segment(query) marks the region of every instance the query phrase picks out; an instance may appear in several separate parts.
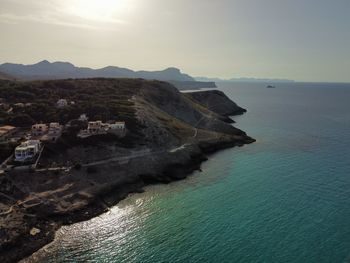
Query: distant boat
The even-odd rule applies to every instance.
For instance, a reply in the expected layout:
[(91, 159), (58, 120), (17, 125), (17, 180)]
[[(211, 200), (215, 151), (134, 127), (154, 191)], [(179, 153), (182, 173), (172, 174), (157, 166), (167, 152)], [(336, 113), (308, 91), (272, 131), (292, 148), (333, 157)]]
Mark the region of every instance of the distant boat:
[(276, 88), (276, 87), (272, 85), (268, 85), (267, 88)]

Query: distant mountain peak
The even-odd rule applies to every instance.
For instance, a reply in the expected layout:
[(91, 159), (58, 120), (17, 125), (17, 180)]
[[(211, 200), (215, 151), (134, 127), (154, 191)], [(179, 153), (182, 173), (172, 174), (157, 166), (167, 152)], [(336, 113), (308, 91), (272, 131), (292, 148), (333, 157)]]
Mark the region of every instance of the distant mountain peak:
[(64, 62), (59, 61), (51, 63), (52, 64), (56, 64), (65, 65), (74, 66), (75, 67), (72, 63), (68, 62)]
[(180, 69), (179, 69), (175, 67), (169, 67), (164, 70), (165, 71), (177, 73), (181, 73)]
[(47, 65), (52, 64), (47, 60), (43, 60), (41, 61), (36, 64), (33, 65)]

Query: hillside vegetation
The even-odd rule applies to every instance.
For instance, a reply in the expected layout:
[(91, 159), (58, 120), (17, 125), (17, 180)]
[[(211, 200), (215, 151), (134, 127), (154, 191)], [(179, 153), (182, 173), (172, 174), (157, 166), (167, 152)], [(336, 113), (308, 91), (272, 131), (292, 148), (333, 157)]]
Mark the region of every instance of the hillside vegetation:
[[(133, 95), (144, 85), (152, 85), (152, 83), (139, 80), (117, 79), (91, 79), (87, 80), (70, 80), (48, 81), (20, 82), (4, 81), (0, 82), (0, 98), (2, 98), (13, 107), (12, 113), (7, 113), (4, 109), (0, 110), (0, 123), (18, 126), (28, 126), (36, 122), (58, 122), (65, 124), (71, 120), (79, 118), (80, 114), (85, 113), (89, 116), (91, 120), (101, 120), (105, 121), (113, 119), (121, 119), (127, 121), (130, 128), (136, 128), (135, 111), (133, 104), (130, 100)], [(59, 99), (66, 99), (69, 105), (63, 108), (57, 108), (56, 104)], [(30, 106), (15, 106), (19, 103), (27, 104)]]
[[(164, 126), (168, 124), (170, 119), (176, 120), (195, 128), (199, 128), (228, 133), (241, 132), (219, 119), (220, 115), (227, 115), (244, 110), (217, 91), (203, 92), (197, 93), (202, 96), (191, 95), (191, 93), (183, 94), (170, 84), (165, 82), (139, 79), (112, 79), (97, 78), (93, 79), (75, 79), (25, 82), (0, 81), (0, 98), (12, 107), (12, 112), (0, 107), (0, 124), (8, 124), (21, 127), (26, 127), (39, 122), (47, 123), (52, 122), (58, 122), (65, 124), (72, 120), (79, 118), (80, 114), (86, 113), (91, 120), (121, 120), (126, 122), (128, 130), (134, 133), (138, 133), (146, 126), (162, 126), (172, 133), (177, 131)], [(58, 108), (56, 104), (59, 99), (66, 99), (69, 105), (63, 108)], [(162, 119), (168, 119), (166, 122), (154, 118), (166, 114)], [(149, 124), (152, 119), (154, 124)], [(228, 110), (223, 111), (222, 107)], [(213, 102), (215, 107), (212, 107)]]
[(12, 76), (8, 74), (1, 72), (0, 73), (0, 80), (15, 80), (15, 77)]

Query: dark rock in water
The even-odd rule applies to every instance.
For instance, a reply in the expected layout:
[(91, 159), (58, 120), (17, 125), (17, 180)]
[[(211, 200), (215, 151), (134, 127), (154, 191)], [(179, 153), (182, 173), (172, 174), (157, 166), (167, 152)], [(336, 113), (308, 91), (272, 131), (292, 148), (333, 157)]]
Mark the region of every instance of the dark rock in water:
[(276, 87), (272, 85), (268, 85), (267, 88), (276, 88)]

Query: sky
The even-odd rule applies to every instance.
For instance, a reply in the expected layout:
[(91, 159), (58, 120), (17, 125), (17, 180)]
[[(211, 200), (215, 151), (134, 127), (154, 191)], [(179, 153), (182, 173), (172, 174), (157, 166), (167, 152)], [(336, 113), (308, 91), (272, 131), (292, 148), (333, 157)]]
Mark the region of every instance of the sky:
[(68, 61), (76, 65), (97, 68), (110, 65), (130, 68), (136, 70), (158, 70), (170, 67), (176, 67), (193, 76), (201, 76), (227, 78), (247, 77), (292, 79), (302, 81), (350, 82), (350, 0), (344, 0), (110, 0), (0, 0), (0, 63), (11, 62), (15, 63), (32, 64), (45, 59), (51, 61)]

